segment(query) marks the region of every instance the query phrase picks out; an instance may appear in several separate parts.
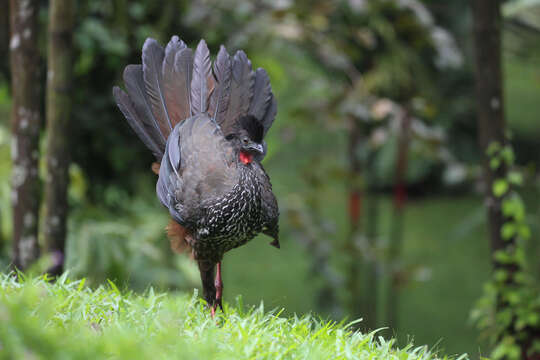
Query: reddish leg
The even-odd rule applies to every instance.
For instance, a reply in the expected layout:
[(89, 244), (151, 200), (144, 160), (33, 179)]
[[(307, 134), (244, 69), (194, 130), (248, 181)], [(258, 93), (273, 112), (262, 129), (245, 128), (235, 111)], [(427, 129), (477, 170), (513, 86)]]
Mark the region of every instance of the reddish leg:
[(216, 298), (211, 310), (212, 316), (213, 317), (214, 317), (216, 308), (218, 306), (223, 311), (222, 301), (222, 297), (223, 285), (221, 274), (221, 262), (218, 262), (217, 265), (216, 275), (214, 284), (216, 289)]

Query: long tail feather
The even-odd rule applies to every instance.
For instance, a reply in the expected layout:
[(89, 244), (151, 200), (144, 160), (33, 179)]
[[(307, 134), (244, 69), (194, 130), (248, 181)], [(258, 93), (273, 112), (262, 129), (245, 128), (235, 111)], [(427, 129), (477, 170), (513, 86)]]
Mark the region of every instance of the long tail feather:
[(143, 73), (146, 91), (150, 100), (152, 111), (159, 124), (160, 129), (163, 135), (167, 138), (173, 127), (167, 111), (162, 81), (162, 65), (164, 57), (164, 49), (158, 44), (156, 40), (148, 38), (144, 43), (142, 53)]
[(193, 66), (193, 76), (191, 84), (191, 93), (192, 115), (195, 115), (201, 113), (205, 113), (208, 109), (208, 100), (215, 86), (214, 78), (211, 71), (211, 64), (209, 51), (205, 41), (201, 40), (199, 43), (195, 52)]
[(261, 122), (266, 112), (269, 104), (272, 98), (272, 93), (270, 84), (270, 80), (265, 70), (261, 68), (258, 68), (255, 73), (255, 80), (254, 84), (253, 97), (249, 109), (249, 114), (253, 115), (257, 119)]
[(192, 111), (190, 95), (191, 89), (191, 83), (193, 67), (193, 51), (189, 48), (185, 48), (176, 53), (174, 61), (174, 81), (179, 84), (178, 89), (177, 97), (180, 105), (179, 106), (181, 110), (180, 116), (181, 120), (186, 119), (191, 116)]
[(152, 152), (156, 157), (160, 157), (162, 154), (162, 152), (154, 140), (150, 137), (146, 131), (142, 122), (138, 118), (134, 106), (127, 93), (126, 93), (118, 87), (116, 85), (113, 89), (113, 96), (115, 97), (117, 104), (124, 115), (128, 122), (128, 123), (137, 135), (143, 142)]
[(227, 52), (225, 47), (222, 45), (213, 66), (215, 76), (217, 84), (210, 101), (209, 112), (213, 117), (214, 120), (220, 125), (225, 119), (229, 105), (232, 67), (230, 56)]
[(229, 133), (233, 129), (236, 122), (241, 116), (247, 114), (253, 93), (254, 79), (254, 73), (252, 69), (251, 63), (244, 52), (239, 49), (234, 56), (232, 64), (232, 79), (230, 93), (230, 101), (225, 118), (222, 124), (220, 124), (225, 134)]
[(173, 36), (169, 42), (165, 49), (165, 54), (162, 66), (163, 89), (167, 111), (173, 128), (174, 126), (187, 117), (184, 111), (187, 104), (183, 102), (181, 97), (182, 91), (186, 89), (185, 79), (179, 74), (175, 71), (175, 58), (178, 52), (186, 48), (186, 44), (176, 36)]
[(134, 107), (139, 119), (140, 119), (149, 135), (156, 143), (162, 152), (164, 151), (166, 140), (165, 136), (160, 130), (159, 124), (152, 113), (151, 106), (145, 91), (143, 75), (142, 65), (129, 65), (125, 68), (123, 76), (127, 91), (128, 94), (133, 103)]

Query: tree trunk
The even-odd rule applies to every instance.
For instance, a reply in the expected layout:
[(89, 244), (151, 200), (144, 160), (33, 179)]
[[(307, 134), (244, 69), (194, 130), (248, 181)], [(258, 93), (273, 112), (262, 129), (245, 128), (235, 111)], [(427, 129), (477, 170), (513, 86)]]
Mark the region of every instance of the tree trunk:
[[(7, 53), (9, 45), (9, 36), (10, 32), (9, 21), (9, 11), (4, 10), (0, 12), (0, 53)], [(7, 56), (2, 56), (0, 59), (0, 74), (5, 74), (8, 70), (8, 60), (9, 60)], [(8, 0), (0, 0), (0, 9), (9, 9), (9, 4)]]
[[(349, 135), (349, 145), (348, 149), (350, 181), (349, 186), (349, 219), (350, 227), (345, 250), (349, 253), (350, 262), (347, 273), (347, 283), (350, 300), (349, 305), (351, 316), (364, 319), (358, 326), (367, 331), (373, 330), (376, 326), (376, 307), (378, 280), (376, 250), (376, 239), (378, 216), (378, 200), (376, 194), (366, 194), (365, 187), (362, 180), (366, 179), (371, 183), (375, 182), (372, 169), (375, 150), (369, 149), (367, 161), (360, 158), (359, 153), (360, 148), (367, 145), (367, 139), (363, 134), (368, 133), (371, 129), (361, 126), (362, 122), (358, 119), (350, 118), (351, 129)], [(364, 200), (366, 205), (365, 218), (363, 213)], [(364, 232), (362, 228), (362, 223), (366, 227)]]
[(72, 47), (72, 33), (74, 13), (73, 0), (51, 0), (49, 14), (49, 37), (47, 83), (47, 173), (45, 189), (45, 214), (43, 236), (47, 251), (53, 255), (53, 267), (48, 271), (54, 275), (62, 274), (66, 232), (66, 220), (68, 211), (67, 190), (69, 180), (68, 173), (70, 159), (69, 154), (69, 122), (71, 107)]
[(24, 1), (10, 0), (10, 24), (11, 28), (10, 47), (10, 55), (12, 83), (12, 94), (13, 98), (11, 115), (12, 127), (11, 151), (12, 161), (11, 199), (13, 210), (13, 265), (20, 269), (25, 269), (39, 257), (39, 247), (37, 238), (40, 189), (38, 174), (39, 136), (41, 120), (40, 107), (39, 56), (37, 44), (37, 28), (38, 0), (30, 0)]
[(362, 303), (361, 282), (362, 255), (357, 242), (358, 235), (360, 228), (360, 223), (362, 203), (362, 189), (360, 185), (361, 169), (361, 164), (357, 154), (361, 141), (361, 130), (356, 118), (351, 117), (349, 120), (351, 128), (349, 134), (349, 144), (348, 148), (349, 166), (349, 172), (350, 176), (348, 200), (349, 230), (345, 245), (346, 251), (349, 255), (349, 264), (347, 274), (347, 285), (350, 296), (349, 308), (353, 317), (360, 317), (367, 318), (363, 312), (364, 308)]
[[(350, 261), (347, 276), (348, 291), (350, 295), (350, 312), (353, 317), (364, 319), (358, 326), (367, 331), (373, 330), (376, 326), (377, 274), (377, 261), (375, 253), (378, 215), (377, 211), (378, 201), (375, 194), (366, 195), (365, 186), (362, 182), (362, 178), (368, 177), (372, 166), (373, 153), (369, 155), (365, 171), (366, 176), (362, 176), (363, 168), (362, 160), (358, 156), (360, 146), (365, 146), (367, 141), (363, 133), (368, 131), (360, 126), (361, 122), (357, 119), (350, 118), (351, 128), (349, 136), (349, 146), (348, 150), (349, 162), (349, 170), (351, 178), (349, 186), (349, 217), (350, 227), (345, 249), (349, 253)], [(365, 220), (365, 235), (361, 239), (362, 230), (363, 204), (365, 199), (367, 209)]]
[[(500, 31), (501, 23), (500, 5), (499, 1), (489, 0), (475, 0), (473, 7), (476, 68), (476, 83), (477, 115), (480, 150), (483, 156), (483, 162), (485, 189), (485, 202), (488, 212), (488, 222), (491, 248), (492, 252), (502, 249), (513, 244), (502, 239), (500, 230), (504, 222), (501, 206), (502, 199), (494, 196), (491, 189), (494, 179), (505, 177), (507, 169), (503, 165), (495, 171), (489, 166), (489, 159), (486, 153), (488, 146), (495, 141), (502, 145), (506, 144), (505, 133), (505, 125), (503, 104), (501, 58), (501, 35)], [(500, 266), (496, 262), (495, 267)]]
[[(9, 36), (10, 32), (9, 19), (9, 11), (2, 11), (0, 14), (0, 53), (7, 54), (9, 47)], [(6, 55), (0, 58), (0, 78), (7, 76), (9, 59)], [(2, 256), (7, 249), (4, 248), (5, 244), (5, 239), (3, 238), (3, 234), (0, 229), (0, 256)], [(0, 9), (9, 9), (9, 4), (8, 0), (0, 0)], [(1, 230), (4, 219), (2, 212), (0, 210), (0, 228)]]
[[(366, 195), (365, 237), (366, 239), (366, 249), (363, 280), (363, 300), (364, 312), (366, 320), (365, 323), (365, 328), (370, 331), (376, 328), (380, 323), (378, 313), (379, 309), (378, 305), (380, 276), (380, 258), (378, 253), (379, 209), (379, 196), (374, 189)], [(378, 179), (377, 173), (375, 169), (375, 160), (377, 153), (377, 149), (372, 147), (369, 150), (366, 167), (366, 173), (367, 182), (372, 189), (376, 187)], [(374, 131), (371, 128), (370, 132)]]
[(400, 263), (401, 255), (403, 244), (403, 218), (405, 203), (407, 195), (406, 182), (406, 175), (408, 163), (408, 154), (410, 138), (410, 129), (412, 118), (407, 109), (401, 121), (401, 127), (398, 136), (394, 192), (392, 228), (391, 228), (388, 263), (388, 275), (390, 278), (387, 314), (388, 324), (396, 332), (398, 329), (399, 288), (402, 281), (401, 277), (402, 271)]
[[(504, 163), (495, 170), (490, 165), (490, 158), (487, 153), (488, 146), (497, 142), (500, 146), (505, 146), (507, 142), (505, 135), (504, 103), (502, 87), (501, 48), (501, 28), (502, 22), (500, 10), (500, 2), (491, 0), (475, 0), (473, 6), (475, 53), (476, 60), (477, 114), (480, 150), (483, 155), (483, 170), (485, 186), (485, 204), (487, 208), (488, 222), (491, 251), (494, 271), (503, 270), (507, 276), (506, 284), (510, 288), (515, 282), (514, 274), (520, 270), (517, 263), (506, 263), (498, 261), (494, 255), (497, 252), (503, 250), (511, 254), (516, 246), (516, 238), (503, 239), (501, 232), (502, 227), (507, 220), (503, 214), (502, 207), (504, 196), (495, 196), (492, 189), (494, 181), (498, 179), (506, 179), (507, 167)], [(499, 314), (504, 312), (507, 308), (512, 306), (503, 296), (502, 291), (497, 290), (495, 311)], [(515, 324), (516, 319), (512, 318), (504, 331), (511, 334), (517, 331)], [(528, 345), (520, 344), (524, 355), (526, 354)]]
[(364, 325), (367, 330), (372, 330), (376, 328), (379, 322), (377, 314), (378, 309), (377, 305), (380, 274), (379, 267), (379, 259), (377, 251), (378, 241), (377, 237), (378, 233), (379, 209), (379, 198), (378, 194), (372, 192), (366, 195), (366, 220), (365, 233), (367, 244), (367, 255), (364, 256), (365, 262), (364, 266), (363, 287), (363, 295), (362, 300), (364, 312), (363, 317), (365, 318)]

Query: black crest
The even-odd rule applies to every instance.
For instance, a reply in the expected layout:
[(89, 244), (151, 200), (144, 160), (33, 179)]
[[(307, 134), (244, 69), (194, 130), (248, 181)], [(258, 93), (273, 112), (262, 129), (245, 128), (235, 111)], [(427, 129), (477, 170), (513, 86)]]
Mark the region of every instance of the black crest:
[(263, 139), (264, 133), (264, 127), (260, 123), (254, 116), (250, 115), (243, 115), (239, 120), (240, 127), (246, 131), (250, 137), (253, 142), (261, 143)]

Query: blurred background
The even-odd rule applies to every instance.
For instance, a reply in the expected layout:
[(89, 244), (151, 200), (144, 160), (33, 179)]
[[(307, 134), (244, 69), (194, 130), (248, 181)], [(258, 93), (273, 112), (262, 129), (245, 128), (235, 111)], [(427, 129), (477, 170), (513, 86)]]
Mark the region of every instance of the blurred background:
[[(272, 181), (280, 205), (281, 251), (268, 246), (269, 239), (262, 236), (224, 256), (225, 301), (234, 302), (240, 295), (244, 304), (264, 303), (266, 308), (285, 308), (285, 314), (315, 313), (325, 318), (363, 318), (360, 328), (386, 328), (380, 334), (437, 346), (449, 354), (467, 352), (476, 358), (490, 349), (474, 321), (485, 284), (490, 279), (492, 254), (488, 234), (476, 109), (473, 12), (467, 0), (361, 0), (157, 1), (97, 0), (74, 2), (69, 60), (59, 66), (70, 67), (71, 84), (67, 96), (71, 110), (66, 133), (69, 178), (66, 252), (56, 252), (73, 278), (86, 277), (94, 286), (110, 279), (137, 292), (153, 286), (163, 290), (192, 292), (199, 284), (198, 270), (187, 256), (173, 255), (164, 231), (169, 216), (155, 197), (155, 176), (149, 169), (154, 158), (134, 134), (113, 101), (112, 86), (121, 85), (124, 66), (139, 63), (143, 41), (150, 36), (164, 45), (176, 34), (192, 47), (203, 37), (214, 56), (222, 43), (231, 52), (243, 48), (255, 67), (266, 68), (278, 101), (278, 116), (267, 138), (269, 152), (263, 163)], [(506, 131), (514, 148), (512, 166), (522, 185), (518, 190), (526, 209), (525, 222), (531, 236), (524, 248), (528, 258), (527, 275), (540, 278), (540, 40), (540, 0), (501, 2), (502, 64)], [(11, 184), (19, 173), (10, 156), (19, 144), (14, 144), (10, 116), (17, 76), (9, 61), (18, 44), (10, 32), (10, 11), (0, 12), (0, 266), (7, 272), (17, 248), (14, 244)], [(35, 23), (31, 38), (35, 37), (33, 101), (37, 110), (39, 163), (37, 200), (47, 185), (47, 110), (47, 66), (51, 67), (49, 41), (51, 11), (48, 1), (34, 1)], [(45, 221), (47, 201), (39, 203), (38, 229)], [(47, 235), (40, 230), (36, 241), (41, 249), (47, 249)], [(28, 267), (40, 272), (41, 260)], [(1, 0), (2, 9), (10, 8), (7, 0)]]

